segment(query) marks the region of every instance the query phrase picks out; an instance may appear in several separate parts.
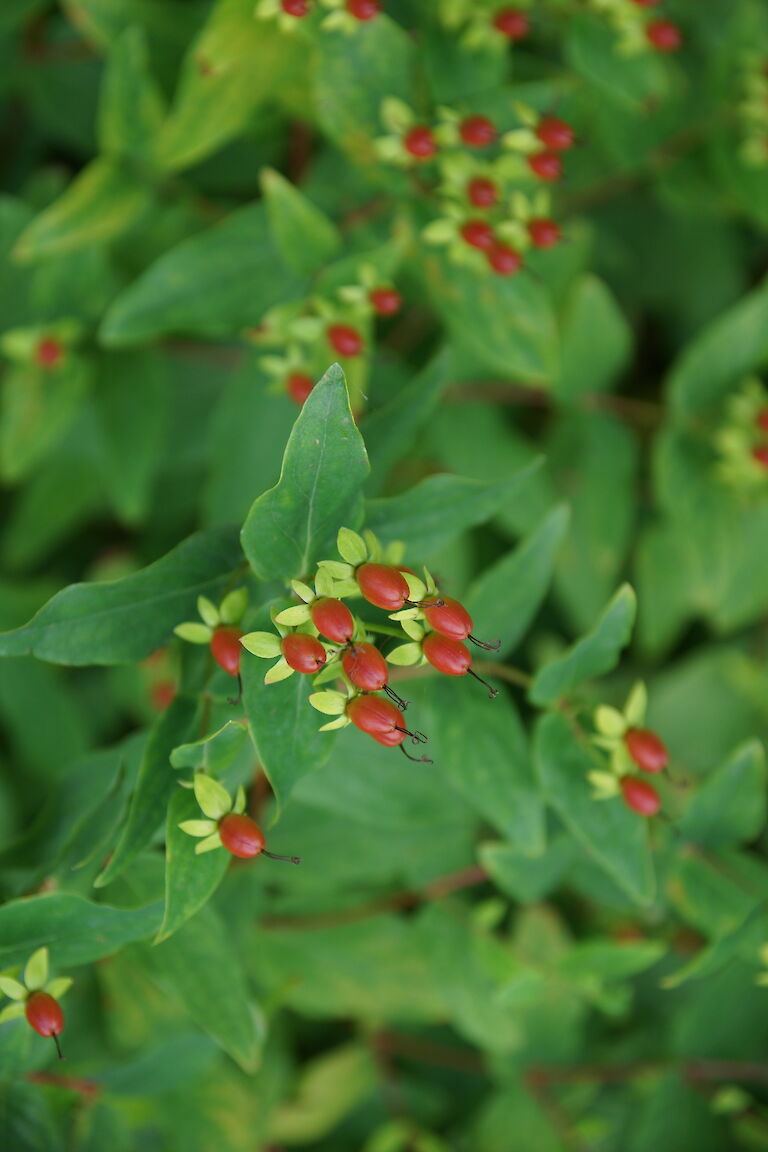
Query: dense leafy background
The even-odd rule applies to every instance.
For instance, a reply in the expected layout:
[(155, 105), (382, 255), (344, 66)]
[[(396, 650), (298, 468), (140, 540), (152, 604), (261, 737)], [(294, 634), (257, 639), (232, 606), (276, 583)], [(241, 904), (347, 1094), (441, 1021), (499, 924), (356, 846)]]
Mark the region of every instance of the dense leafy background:
[[(0, 561), (0, 966), (20, 965), (40, 944), (76, 983), (66, 998), (66, 1065), (22, 1022), (0, 1025), (0, 1147), (11, 1152), (361, 1152), (652, 1152), (768, 1149), (768, 992), (756, 983), (768, 937), (764, 741), (768, 731), (768, 480), (746, 493), (723, 484), (714, 467), (716, 431), (743, 376), (768, 368), (768, 169), (745, 166), (738, 145), (743, 61), (768, 58), (768, 14), (762, 0), (672, 0), (663, 7), (684, 29), (681, 53), (622, 60), (603, 18), (570, 0), (532, 4), (532, 37), (512, 52), (462, 46), (439, 1), (385, 0), (386, 13), (350, 34), (313, 27), (303, 40), (254, 15), (254, 0), (5, 0), (0, 9), (0, 354)], [(245, 659), (243, 707), (230, 706), (231, 685), (201, 650), (172, 639), (173, 625), (194, 615), (196, 597), (250, 584), (249, 628), (332, 544), (342, 522), (399, 541), (471, 607), (478, 634), (503, 640), (483, 668), (504, 690), (492, 704), (477, 684), (422, 675), (404, 683), (436, 763), (416, 766), (353, 731), (321, 735), (300, 676), (264, 689), (260, 661)], [(458, 267), (420, 235), (435, 206), (376, 150), (382, 98), (397, 95), (429, 119), (439, 104), (509, 122), (517, 100), (569, 119), (579, 139), (553, 203), (568, 240), (510, 281)], [(367, 262), (405, 298), (399, 317), (365, 327), (363, 356), (343, 362), (359, 430), (350, 413), (344, 373), (332, 368), (302, 410), (270, 386), (255, 333), (267, 310), (331, 296)], [(616, 801), (595, 802), (585, 776), (594, 763), (572, 724), (599, 702), (620, 705), (636, 678), (647, 681), (651, 723), (672, 751), (662, 818), (650, 827)], [(200, 764), (231, 787), (243, 782), (277, 852), (301, 853), (300, 869), (262, 861), (229, 867), (222, 851), (198, 858), (177, 824), (195, 811), (178, 782)], [(67, 355), (52, 371), (29, 353), (47, 335), (63, 341)], [(336, 357), (328, 347), (310, 369), (318, 378)], [(178, 690), (169, 708), (156, 692), (170, 679)]]

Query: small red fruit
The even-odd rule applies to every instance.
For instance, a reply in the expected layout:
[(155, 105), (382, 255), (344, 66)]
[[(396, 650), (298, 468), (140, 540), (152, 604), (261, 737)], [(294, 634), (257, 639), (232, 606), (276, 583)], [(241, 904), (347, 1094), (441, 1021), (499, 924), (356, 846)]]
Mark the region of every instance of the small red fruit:
[(358, 568), (355, 574), (362, 596), (370, 603), (389, 612), (399, 611), (405, 605), (409, 597), (408, 584), (398, 569), (384, 565), (372, 563), (365, 563)]
[(242, 634), (238, 628), (232, 627), (220, 627), (215, 630), (210, 642), (211, 653), (215, 661), (225, 672), (234, 677), (239, 676), (242, 647), (239, 642)]
[(543, 116), (536, 129), (536, 136), (544, 144), (547, 149), (558, 151), (567, 150), (573, 146), (574, 140), (574, 133), (571, 125), (559, 118), (552, 116)]
[(264, 850), (266, 843), (263, 833), (257, 824), (247, 814), (229, 813), (220, 820), (218, 827), (219, 834), (225, 849), (233, 855), (240, 858), (251, 858), (257, 856)]
[(541, 151), (528, 156), (528, 165), (537, 177), (547, 182), (553, 182), (558, 180), (562, 173), (562, 162), (560, 157), (557, 153), (550, 151)]
[(478, 115), (465, 118), (460, 124), (459, 133), (462, 141), (468, 146), (474, 148), (483, 148), (492, 144), (496, 137), (496, 129), (492, 121), (485, 116)]
[(346, 7), (349, 14), (359, 21), (364, 22), (374, 19), (379, 13), (381, 9), (378, 0), (347, 0)]
[(629, 729), (624, 735), (624, 743), (631, 758), (638, 767), (647, 773), (658, 773), (663, 771), (667, 766), (669, 758), (666, 746), (656, 733), (647, 729)]
[(535, 248), (546, 249), (556, 246), (561, 237), (560, 229), (555, 221), (546, 218), (532, 219), (527, 226), (529, 236)]
[(449, 597), (442, 597), (421, 607), (427, 622), (434, 631), (452, 639), (459, 640), (468, 639), (481, 648), (488, 650), (498, 650), (500, 646), (500, 641), (491, 644), (480, 641), (472, 635), (473, 621), (471, 616), (464, 606), (458, 601)]
[(527, 36), (530, 29), (530, 22), (526, 13), (518, 9), (512, 8), (508, 8), (498, 11), (493, 20), (494, 27), (506, 37), (513, 41), (521, 40)]
[(434, 156), (437, 151), (437, 144), (431, 129), (423, 124), (411, 129), (404, 138), (403, 145), (408, 152), (417, 159), (426, 160)]
[(768, 469), (768, 446), (764, 445), (760, 445), (752, 448), (752, 458), (763, 468)]
[(345, 644), (349, 642), (354, 634), (355, 624), (351, 611), (341, 600), (333, 598), (322, 598), (313, 603), (310, 610), (312, 622), (319, 632), (333, 642), (341, 644)]
[(292, 633), (285, 636), (281, 642), (281, 649), (284, 657), (289, 666), (296, 671), (303, 674), (315, 674), (326, 662), (327, 656), (323, 645), (313, 636), (302, 633)]
[[(421, 732), (413, 732), (401, 726), (402, 717), (400, 711), (388, 700), (375, 696), (365, 695), (354, 697), (347, 702), (346, 714), (354, 726), (372, 737), (378, 742), (389, 747), (400, 746), (405, 756), (412, 760), (416, 759), (408, 754), (402, 746), (407, 735), (415, 743), (426, 743), (426, 738)], [(418, 762), (432, 762), (423, 756)]]
[(332, 347), (341, 357), (357, 357), (363, 350), (363, 341), (361, 335), (356, 329), (347, 325), (338, 324), (329, 326), (326, 333), (328, 341)]
[(768, 432), (768, 408), (763, 408), (758, 414), (756, 418), (756, 424), (763, 432)]
[(522, 258), (518, 252), (506, 245), (497, 243), (487, 253), (488, 262), (496, 273), (503, 276), (515, 275), (522, 266)]
[(481, 220), (469, 220), (462, 226), (460, 231), (462, 237), (468, 245), (483, 250), (488, 250), (494, 245), (494, 235), (492, 227), (489, 223)]
[(498, 190), (495, 184), (489, 179), (481, 177), (476, 177), (469, 181), (467, 188), (467, 194), (468, 198), (473, 205), (479, 208), (492, 208), (498, 201)]
[(429, 663), (439, 671), (447, 675), (456, 676), (471, 675), (486, 686), (492, 699), (498, 694), (498, 690), (493, 688), (478, 676), (471, 668), (471, 655), (468, 649), (461, 641), (440, 635), (436, 632), (430, 632), (425, 637), (422, 643), (423, 654)]
[(176, 686), (171, 680), (163, 680), (153, 685), (150, 692), (150, 696), (152, 705), (157, 711), (165, 711), (176, 696)]
[(51, 336), (40, 340), (36, 346), (34, 355), (37, 363), (40, 367), (47, 368), (55, 368), (61, 361), (63, 354), (63, 348), (60, 342)]
[(314, 387), (314, 382), (310, 376), (304, 373), (298, 372), (294, 372), (289, 375), (286, 383), (286, 390), (291, 398), (299, 405), (303, 405), (309, 395)]
[(41, 1037), (54, 1038), (59, 1058), (63, 1058), (58, 1038), (64, 1027), (64, 1015), (60, 1004), (54, 997), (42, 991), (34, 991), (28, 996), (25, 1006), (25, 1014), (28, 1023)]
[(651, 817), (659, 811), (661, 803), (660, 798), (654, 787), (639, 777), (627, 776), (621, 779), (621, 790), (623, 798), (628, 807), (637, 813), (645, 817)]
[(389, 316), (396, 314), (400, 309), (402, 305), (402, 297), (394, 288), (384, 287), (372, 289), (369, 295), (370, 302), (375, 311), (380, 315)]
[(356, 687), (367, 692), (373, 692), (383, 689), (387, 685), (389, 677), (387, 664), (383, 656), (375, 646), (366, 642), (358, 642), (351, 645), (342, 657), (342, 665), (345, 673), (352, 684)]
[(309, 7), (308, 0), (281, 0), (281, 7), (284, 13), (299, 18), (306, 17), (309, 13)]
[(646, 28), (646, 35), (649, 42), (654, 49), (661, 53), (674, 53), (680, 48), (682, 41), (682, 35), (678, 26), (669, 20), (659, 19), (650, 22)]

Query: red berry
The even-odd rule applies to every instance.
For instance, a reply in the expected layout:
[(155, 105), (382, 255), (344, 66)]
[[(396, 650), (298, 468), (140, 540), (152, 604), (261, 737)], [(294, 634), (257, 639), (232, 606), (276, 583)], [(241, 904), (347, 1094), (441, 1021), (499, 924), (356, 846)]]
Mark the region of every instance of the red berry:
[(381, 10), (378, 0), (347, 0), (346, 7), (347, 11), (356, 19), (363, 22), (372, 20)]
[(306, 17), (309, 13), (309, 9), (308, 0), (281, 0), (281, 7), (284, 13), (299, 18)]
[(562, 173), (562, 162), (560, 157), (557, 153), (550, 151), (541, 151), (528, 156), (528, 165), (537, 177), (547, 182), (553, 182), (558, 180)]
[(758, 414), (756, 418), (756, 424), (763, 432), (768, 432), (768, 408), (763, 408)]
[(560, 151), (570, 149), (574, 142), (574, 135), (572, 127), (566, 122), (554, 116), (544, 116), (540, 121), (536, 130), (536, 136), (549, 150)]
[(63, 1011), (57, 1000), (47, 993), (40, 991), (33, 991), (26, 1000), (25, 1009), (26, 1018), (31, 1027), (41, 1036), (48, 1038), (58, 1036), (63, 1031), (64, 1023)]
[(647, 729), (629, 729), (624, 736), (625, 745), (631, 758), (640, 769), (649, 773), (660, 773), (666, 768), (669, 758), (666, 746), (656, 733)]
[(374, 309), (379, 315), (390, 316), (396, 314), (400, 309), (402, 305), (402, 297), (394, 288), (380, 287), (372, 290), (369, 295), (370, 302)]
[(480, 208), (491, 208), (498, 202), (498, 190), (495, 184), (489, 179), (481, 177), (477, 177), (469, 181), (467, 188), (467, 194), (468, 198), (473, 205)]
[(346, 713), (352, 724), (362, 731), (375, 737), (384, 736), (389, 736), (394, 732), (398, 732), (401, 719), (401, 714), (394, 704), (388, 700), (380, 697), (364, 695), (356, 696), (349, 700), (346, 706)]
[(341, 600), (332, 598), (324, 598), (316, 601), (312, 604), (310, 611), (312, 622), (319, 632), (333, 642), (341, 644), (345, 644), (350, 641), (354, 633), (355, 625), (354, 619), (350, 610)]
[(406, 732), (394, 729), (384, 733), (369, 733), (375, 741), (387, 747), (396, 747), (402, 745), (406, 738)]
[(263, 833), (255, 821), (245, 814), (230, 813), (224, 816), (219, 822), (218, 831), (225, 849), (233, 855), (240, 858), (251, 858), (257, 856), (264, 850), (266, 842)]
[(345, 674), (354, 686), (364, 691), (373, 692), (383, 689), (387, 685), (389, 677), (387, 664), (383, 656), (375, 646), (366, 642), (359, 642), (351, 645), (342, 658), (342, 664)]
[(532, 219), (527, 226), (528, 232), (532, 243), (536, 248), (547, 249), (556, 246), (561, 237), (560, 229), (555, 221), (546, 218)]
[(518, 9), (508, 8), (498, 11), (493, 20), (494, 27), (506, 37), (513, 41), (521, 40), (526, 37), (530, 29), (530, 22), (526, 13)]
[(210, 647), (214, 660), (225, 672), (234, 677), (239, 675), (242, 647), (239, 642), (242, 633), (236, 627), (222, 627), (216, 629), (210, 641)]
[(368, 602), (380, 608), (390, 611), (399, 611), (409, 598), (408, 584), (398, 569), (381, 564), (367, 563), (360, 566), (356, 571), (356, 579), (362, 595)]
[(504, 276), (516, 275), (522, 266), (522, 258), (518, 252), (506, 245), (496, 243), (487, 254), (487, 258), (490, 265), (497, 274)]
[(304, 373), (298, 372), (294, 372), (289, 375), (286, 384), (286, 390), (289, 396), (299, 405), (303, 405), (314, 387), (314, 382), (310, 376)]
[(63, 348), (60, 342), (56, 338), (48, 337), (40, 340), (37, 345), (34, 354), (36, 362), (40, 367), (47, 368), (53, 368), (57, 366), (61, 360), (63, 355)]
[(411, 129), (406, 135), (403, 141), (403, 145), (408, 152), (417, 159), (426, 160), (435, 155), (437, 151), (437, 145), (433, 133), (429, 127), (420, 125)]
[(483, 148), (489, 146), (494, 140), (496, 136), (496, 128), (489, 118), (479, 115), (466, 117), (460, 124), (459, 129), (461, 140), (468, 146), (474, 148)]
[(353, 357), (360, 355), (363, 348), (363, 341), (359, 332), (353, 327), (341, 324), (329, 326), (326, 333), (329, 342), (333, 348), (340, 356)]
[(285, 636), (281, 642), (281, 649), (284, 657), (289, 666), (296, 671), (303, 674), (315, 674), (326, 662), (327, 656), (323, 645), (313, 636), (302, 633), (292, 633)]
[(454, 676), (462, 676), (468, 674), (482, 683), (489, 689), (489, 694), (493, 699), (499, 691), (493, 688), (478, 676), (471, 668), (471, 655), (466, 646), (459, 640), (453, 639), (435, 632), (429, 632), (422, 642), (422, 651), (424, 656), (431, 665), (444, 674)]
[(150, 693), (151, 702), (153, 707), (158, 711), (165, 711), (176, 696), (176, 688), (174, 683), (169, 680), (164, 680), (159, 682), (152, 686)]
[(440, 597), (441, 602), (434, 602), (423, 607), (424, 617), (431, 628), (444, 636), (457, 640), (464, 640), (470, 635), (473, 625), (472, 617), (460, 602), (448, 597)]
[(628, 807), (637, 813), (645, 817), (654, 816), (660, 809), (660, 798), (655, 789), (646, 781), (638, 777), (626, 776), (621, 781), (621, 790), (623, 798)]
[(661, 53), (674, 53), (681, 47), (682, 37), (679, 27), (669, 20), (660, 19), (652, 21), (646, 26), (646, 35), (649, 42), (654, 49)]
[(494, 233), (491, 225), (485, 221), (479, 220), (468, 220), (461, 228), (461, 235), (465, 242), (471, 246), (483, 250), (487, 250), (492, 247), (494, 240)]
[(763, 468), (768, 469), (768, 446), (764, 445), (760, 445), (752, 448), (752, 458)]

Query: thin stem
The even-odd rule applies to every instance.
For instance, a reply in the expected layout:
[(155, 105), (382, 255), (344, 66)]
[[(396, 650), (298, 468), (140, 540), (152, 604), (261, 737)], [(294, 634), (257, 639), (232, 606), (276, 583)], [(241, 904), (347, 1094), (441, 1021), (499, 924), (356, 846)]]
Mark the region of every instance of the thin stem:
[(63, 1060), (64, 1058), (58, 1034), (53, 1032), (53, 1037), (55, 1044), (59, 1060)]
[(273, 860), (283, 862), (291, 863), (297, 865), (301, 863), (301, 858), (296, 856), (288, 856), (275, 854), (263, 848), (261, 854)]

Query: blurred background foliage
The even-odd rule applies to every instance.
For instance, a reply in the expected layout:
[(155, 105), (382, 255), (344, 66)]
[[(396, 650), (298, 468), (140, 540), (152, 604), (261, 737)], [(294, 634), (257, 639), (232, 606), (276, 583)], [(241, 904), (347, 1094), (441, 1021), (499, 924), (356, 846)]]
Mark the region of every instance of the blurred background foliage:
[[(763, 740), (768, 730), (768, 472), (760, 458), (761, 374), (768, 360), (768, 126), (761, 118), (768, 53), (768, 10), (762, 0), (665, 0), (664, 11), (683, 31), (680, 52), (622, 54), (617, 28), (640, 3), (539, 0), (526, 6), (531, 32), (519, 45), (470, 35), (472, 20), (491, 21), (500, 4), (385, 0), (383, 13), (353, 29), (327, 27), (317, 11), (295, 32), (244, 0), (4, 0), (0, 11), (0, 356), (0, 627), (0, 830), (0, 963), (17, 964), (39, 942), (77, 981), (67, 998), (66, 1066), (21, 1022), (0, 1027), (0, 1144), (11, 1152), (280, 1152), (504, 1152), (520, 1143), (532, 1152), (696, 1152), (768, 1149), (768, 994), (757, 982), (768, 932)], [(572, 685), (510, 689), (492, 705), (474, 685), (421, 679), (407, 686), (432, 743), (435, 768), (414, 767), (349, 731), (322, 745), (309, 709), (297, 736), (279, 710), (270, 750), (293, 786), (269, 845), (304, 856), (303, 867), (232, 866), (214, 899), (154, 947), (163, 912), (162, 818), (107, 887), (93, 887), (120, 834), (140, 769), (195, 766), (192, 731), (209, 738), (233, 713), (217, 680), (206, 717), (195, 711), (203, 658), (170, 637), (200, 592), (220, 593), (241, 558), (235, 534), (256, 496), (275, 482), (297, 408), (285, 385), (296, 367), (317, 379), (338, 356), (324, 334), (329, 319), (360, 331), (361, 354), (341, 359), (371, 463), (366, 521), (470, 604), (480, 634), (504, 636), (503, 668), (552, 669), (571, 642), (591, 631), (624, 580), (638, 593), (635, 636), (611, 677), (635, 615), (631, 592), (620, 593), (620, 624), (597, 625), (610, 655), (575, 675), (579, 708), (622, 701), (637, 678), (649, 686), (649, 721), (672, 753), (662, 817), (652, 827), (589, 798), (578, 750), (558, 709), (536, 721)], [(507, 279), (426, 241), (423, 230), (445, 207), (429, 180), (381, 157), (382, 103), (393, 96), (430, 125), (447, 109), (519, 128), (519, 106), (567, 119), (578, 140), (550, 200), (564, 242), (525, 254), (525, 270)], [(178, 609), (74, 646), (16, 630), (65, 585), (131, 576), (203, 528), (139, 594), (178, 596)], [(254, 781), (254, 748), (236, 724), (198, 753), (229, 782)], [(362, 267), (398, 289), (403, 305), (392, 319), (355, 311)], [(266, 777), (257, 771), (250, 801), (268, 825), (275, 806)], [(445, 472), (476, 483), (438, 481), (433, 498), (400, 494)], [(254, 606), (278, 594), (278, 585), (251, 580)], [(169, 844), (181, 801), (172, 799)]]

